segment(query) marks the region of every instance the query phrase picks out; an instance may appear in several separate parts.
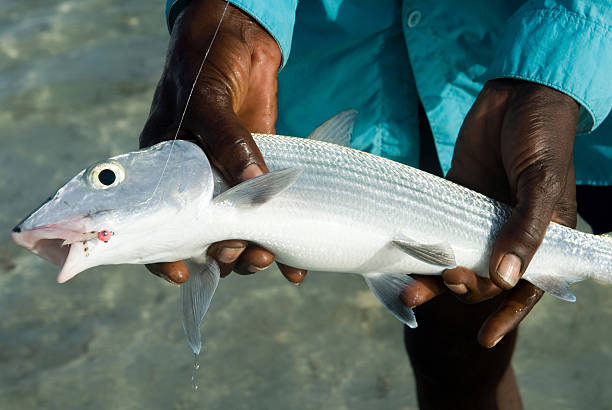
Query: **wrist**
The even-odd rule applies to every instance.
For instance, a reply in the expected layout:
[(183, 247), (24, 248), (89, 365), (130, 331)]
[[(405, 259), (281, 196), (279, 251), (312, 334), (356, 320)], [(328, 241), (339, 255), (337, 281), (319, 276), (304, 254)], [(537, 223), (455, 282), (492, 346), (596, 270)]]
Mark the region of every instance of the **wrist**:
[[(253, 55), (256, 50), (258, 55), (268, 60), (272, 60), (280, 66), (282, 55), (279, 45), (269, 32), (255, 19), (239, 8), (230, 3), (220, 0), (207, 0), (203, 1), (191, 1), (177, 16), (172, 31), (173, 37), (177, 36), (179, 46), (195, 53), (202, 53), (210, 43), (222, 17), (223, 21), (220, 27), (220, 31), (224, 37), (233, 37), (232, 43), (241, 42)], [(227, 3), (227, 8), (224, 16), (223, 14)]]
[(579, 115), (580, 105), (574, 98), (562, 92), (542, 84), (525, 80), (512, 78), (500, 78), (487, 81), (485, 87), (489, 92), (493, 92), (503, 99), (509, 108), (522, 109), (538, 109), (545, 105), (549, 108), (553, 108), (556, 113), (568, 119), (572, 123), (577, 124)]

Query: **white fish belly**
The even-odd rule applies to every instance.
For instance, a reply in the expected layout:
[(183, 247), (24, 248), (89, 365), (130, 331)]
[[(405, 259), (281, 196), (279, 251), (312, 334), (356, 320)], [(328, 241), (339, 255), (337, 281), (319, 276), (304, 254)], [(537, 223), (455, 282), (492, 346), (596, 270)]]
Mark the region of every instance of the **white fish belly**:
[[(407, 254), (392, 244), (393, 239), (398, 239), (390, 229), (380, 229), (385, 224), (368, 224), (340, 215), (332, 213), (324, 207), (313, 209), (306, 206), (298, 207), (285, 199), (272, 200), (267, 204), (255, 209), (236, 210), (233, 214), (222, 210), (214, 218), (220, 226), (224, 227), (223, 236), (241, 238), (254, 242), (273, 252), (279, 262), (313, 271), (341, 272), (362, 274), (371, 273), (398, 273), (441, 274), (444, 268), (421, 261)], [(464, 266), (475, 267), (483, 251), (457, 248), (457, 255)], [(231, 226), (231, 233), (227, 230)]]

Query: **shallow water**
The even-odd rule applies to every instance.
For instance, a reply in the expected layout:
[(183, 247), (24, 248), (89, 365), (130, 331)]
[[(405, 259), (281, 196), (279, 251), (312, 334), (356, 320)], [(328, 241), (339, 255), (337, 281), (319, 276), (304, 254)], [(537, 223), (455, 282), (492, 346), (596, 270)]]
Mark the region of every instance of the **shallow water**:
[[(168, 37), (163, 18), (161, 1), (53, 0), (3, 0), (0, 4), (0, 264), (0, 409), (105, 409), (109, 408), (306, 409), (416, 409), (412, 374), (403, 350), (401, 325), (379, 305), (360, 278), (340, 274), (310, 275), (300, 288), (287, 284), (275, 269), (249, 277), (230, 276), (221, 283), (204, 324), (204, 347), (197, 376), (198, 392), (191, 387), (193, 357), (183, 335), (179, 318), (178, 288), (153, 277), (141, 266), (102, 267), (87, 271), (64, 285), (55, 284), (57, 268), (10, 243), (9, 229), (71, 176), (93, 161), (135, 148), (163, 62)], [(578, 301), (571, 305), (546, 295), (522, 327), (514, 365), (527, 409), (612, 409), (612, 302), (612, 288), (585, 282), (574, 287)]]

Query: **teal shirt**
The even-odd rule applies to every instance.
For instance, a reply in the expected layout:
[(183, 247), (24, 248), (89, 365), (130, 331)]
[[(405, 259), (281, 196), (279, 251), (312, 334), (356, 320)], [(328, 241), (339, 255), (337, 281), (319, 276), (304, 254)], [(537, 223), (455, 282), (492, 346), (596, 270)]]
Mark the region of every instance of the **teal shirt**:
[[(418, 100), (422, 103), (430, 123), (442, 169), (448, 172), (457, 135), (464, 118), (487, 79), (509, 77), (522, 79), (547, 85), (573, 97), (581, 106), (575, 149), (576, 177), (579, 184), (612, 185), (612, 119), (605, 120), (612, 106), (612, 1), (545, 0), (525, 2), (502, 0), (434, 1), (326, 0), (297, 2), (293, 0), (230, 0), (236, 5), (257, 19), (278, 42), (283, 54), (283, 68), (279, 76), (279, 115), (276, 132), (289, 135), (306, 136), (317, 126), (340, 111), (353, 108), (360, 112), (350, 146), (411, 165), (418, 165)], [(170, 27), (186, 0), (168, 0), (166, 10)]]

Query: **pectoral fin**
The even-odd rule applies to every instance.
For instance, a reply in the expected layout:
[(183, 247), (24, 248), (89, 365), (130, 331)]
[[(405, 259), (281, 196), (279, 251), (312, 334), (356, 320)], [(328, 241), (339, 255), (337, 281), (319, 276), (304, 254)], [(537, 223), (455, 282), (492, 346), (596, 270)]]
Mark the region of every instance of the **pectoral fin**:
[(404, 305), (400, 299), (400, 294), (405, 287), (414, 282), (413, 278), (406, 274), (391, 274), (372, 273), (363, 275), (367, 284), (378, 300), (398, 319), (406, 325), (412, 328), (416, 328), (417, 324), (415, 316), (412, 309)]
[(220, 270), (216, 261), (210, 257), (207, 257), (205, 262), (196, 269), (190, 269), (190, 275), (188, 281), (180, 286), (181, 300), (182, 322), (183, 328), (189, 344), (195, 354), (199, 354), (201, 347), (201, 338), (200, 327), (202, 320), (208, 309), (212, 298), (219, 282), (220, 274)]
[(392, 244), (404, 252), (415, 258), (427, 263), (443, 267), (451, 268), (456, 266), (455, 254), (452, 248), (447, 243), (429, 244), (422, 244), (408, 238), (400, 238), (392, 241)]
[(256, 177), (243, 182), (218, 195), (213, 199), (213, 203), (226, 205), (234, 207), (257, 206), (263, 204), (293, 185), (304, 169), (300, 168), (288, 168), (260, 175)]
[(569, 286), (583, 279), (581, 278), (562, 278), (551, 275), (531, 274), (524, 278), (546, 292), (560, 299), (571, 302), (575, 302), (577, 297), (569, 290)]

